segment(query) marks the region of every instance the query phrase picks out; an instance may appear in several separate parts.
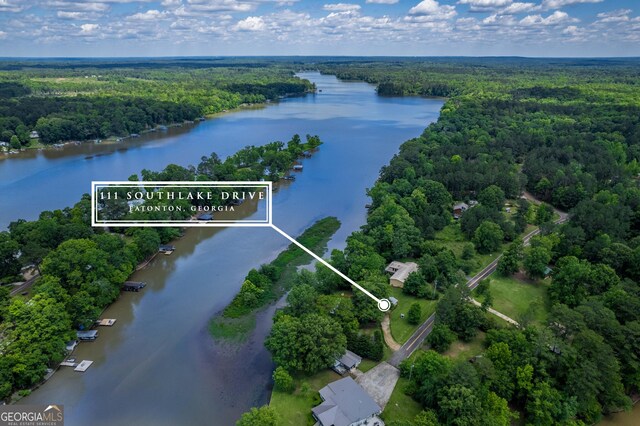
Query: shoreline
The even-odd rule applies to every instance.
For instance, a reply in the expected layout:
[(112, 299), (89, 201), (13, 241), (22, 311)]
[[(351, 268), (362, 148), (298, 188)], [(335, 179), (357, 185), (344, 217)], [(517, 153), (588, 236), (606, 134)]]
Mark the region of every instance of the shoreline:
[[(125, 143), (131, 140), (137, 139), (142, 136), (149, 136), (155, 133), (161, 134), (165, 131), (162, 127), (169, 129), (181, 128), (185, 127), (190, 130), (205, 121), (217, 118), (230, 113), (240, 112), (244, 110), (259, 109), (278, 104), (281, 100), (293, 97), (303, 97), (307, 95), (317, 93), (314, 91), (306, 91), (299, 94), (292, 93), (281, 96), (274, 100), (268, 99), (264, 102), (258, 103), (245, 103), (241, 104), (236, 107), (204, 115), (191, 121), (176, 122), (168, 124), (156, 124), (154, 128), (142, 130), (137, 136), (109, 136), (104, 139), (71, 140), (53, 144), (42, 144), (38, 141), (36, 146), (29, 146), (23, 147), (19, 150), (8, 149), (6, 150), (0, 150), (0, 160), (13, 158), (17, 155), (24, 153), (43, 151), (63, 151), (71, 146), (94, 145), (99, 145), (110, 146)], [(149, 142), (157, 138), (152, 138), (143, 142)]]
[[(30, 388), (17, 391), (9, 397), (8, 405), (15, 404), (45, 384), (60, 368), (62, 363), (72, 355), (76, 348), (68, 352), (60, 362), (49, 368), (53, 371), (46, 373), (42, 380)], [(219, 214), (231, 218), (240, 218), (249, 216), (256, 211), (258, 201), (252, 199), (247, 202), (240, 205), (245, 208), (223, 212)], [(161, 251), (158, 250), (148, 258), (137, 264), (131, 274), (127, 276), (126, 281), (130, 279), (137, 272), (148, 267), (156, 258)], [(279, 297), (274, 301), (272, 301), (260, 307), (246, 316), (252, 316), (254, 319), (272, 307), (274, 303), (279, 303)], [(182, 228), (181, 235), (171, 240), (167, 244), (175, 242), (183, 238), (189, 232), (193, 230), (190, 228)], [(123, 291), (120, 289), (120, 293), (116, 299), (104, 307), (98, 317), (102, 316), (105, 311), (119, 301)], [(281, 179), (273, 182), (274, 192), (278, 190), (280, 186), (292, 182)], [(207, 322), (207, 327), (219, 315), (216, 315)], [(257, 332), (255, 325), (250, 331), (251, 336)], [(214, 339), (212, 335), (208, 333), (212, 340), (218, 340), (222, 341), (224, 339)], [(20, 392), (30, 391), (25, 395), (19, 395)], [(313, 148), (311, 152), (316, 153), (319, 148)], [(328, 237), (326, 243), (330, 240), (333, 235), (333, 233)], [(96, 328), (95, 324), (90, 329)], [(300, 158), (293, 161), (300, 161)], [(224, 343), (232, 343), (228, 341)], [(78, 344), (83, 343), (79, 341)]]

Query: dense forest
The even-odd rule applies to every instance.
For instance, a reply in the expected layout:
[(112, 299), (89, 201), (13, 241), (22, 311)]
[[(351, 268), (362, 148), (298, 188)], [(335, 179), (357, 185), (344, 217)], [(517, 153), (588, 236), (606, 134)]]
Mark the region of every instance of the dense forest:
[(259, 103), (285, 96), (304, 93), (314, 89), (310, 83), (294, 77), (292, 70), (273, 63), (265, 63), (259, 66), (228, 61), (196, 61), (197, 67), (192, 62), (160, 60), (148, 62), (144, 67), (129, 61), (93, 61), (64, 62), (22, 62), (14, 64), (3, 62), (0, 67), (0, 141), (8, 143), (14, 150), (31, 144), (30, 131), (37, 131), (41, 144), (50, 144), (72, 140), (88, 140), (113, 136), (124, 137), (162, 125), (192, 121), (199, 117), (251, 103)]
[[(598, 421), (602, 415), (631, 407), (630, 396), (640, 391), (640, 292), (638, 266), (640, 259), (640, 191), (638, 181), (640, 154), (640, 70), (635, 61), (526, 60), (498, 59), (327, 62), (313, 65), (323, 72), (376, 84), (380, 96), (447, 96), (439, 120), (427, 128), (421, 136), (404, 143), (368, 193), (372, 199), (366, 225), (348, 238), (346, 250), (332, 252), (331, 263), (380, 297), (386, 296), (389, 288), (383, 271), (387, 261), (415, 258), (420, 268), (407, 279), (403, 291), (419, 298), (437, 299), (436, 324), (426, 346), (400, 365), (402, 375), (410, 384), (401, 390), (421, 404), (423, 411), (413, 420), (384, 419), (394, 425), (507, 425), (519, 416), (526, 425), (587, 425)], [(382, 317), (375, 304), (357, 291), (352, 298), (326, 303), (324, 299), (348, 290), (347, 285), (321, 266), (315, 274), (305, 272), (291, 294), (290, 307), (276, 316), (273, 330), (266, 343), (279, 367), (273, 380), (287, 384), (286, 371), (297, 377), (327, 368), (345, 346), (355, 350), (353, 337), (359, 330), (375, 329)], [(532, 279), (542, 279), (551, 270), (546, 320), (542, 323), (522, 317), (518, 328), (502, 323), (484, 312), (491, 304), (489, 280), (480, 284), (477, 294), (487, 293), (481, 308), (468, 303), (469, 291), (464, 284), (475, 254), (499, 252), (504, 244), (507, 249), (497, 268), (500, 275), (510, 276), (521, 271)], [(482, 331), (484, 351), (470, 359), (455, 359), (442, 355), (453, 341), (471, 342)], [(458, 254), (436, 236), (453, 222), (468, 242)], [(245, 414), (242, 425), (284, 413), (272, 399), (272, 406)], [(306, 327), (313, 330), (314, 339), (329, 343), (317, 350), (305, 348), (297, 334)], [(451, 210), (454, 201), (465, 201), (476, 205), (454, 223)], [(569, 212), (570, 219), (562, 225), (555, 224), (551, 205)], [(520, 237), (535, 224), (543, 231), (525, 246)], [(524, 190), (547, 202), (535, 207), (520, 197)], [(503, 211), (507, 200), (517, 213), (507, 216)]]
[[(158, 252), (160, 245), (180, 236), (182, 230), (175, 228), (142, 228), (110, 229), (91, 227), (91, 199), (87, 193), (74, 207), (60, 210), (42, 212), (36, 221), (19, 220), (11, 223), (8, 231), (0, 232), (0, 282), (9, 283), (22, 280), (21, 267), (33, 264), (40, 274), (26, 298), (19, 295), (12, 297), (8, 286), (0, 286), (0, 399), (8, 398), (15, 390), (25, 390), (39, 382), (49, 368), (54, 367), (64, 358), (66, 342), (75, 339), (75, 330), (91, 327), (104, 308), (118, 297), (122, 285), (138, 264)], [(278, 180), (304, 151), (318, 148), (322, 143), (318, 137), (307, 135), (305, 143), (297, 134), (287, 143), (275, 142), (262, 146), (249, 146), (222, 161), (215, 153), (203, 157), (197, 166), (184, 167), (173, 164), (158, 172), (142, 170), (141, 175), (144, 181), (229, 181), (270, 179)], [(135, 220), (142, 213), (129, 211), (126, 200), (121, 202), (104, 203), (104, 215), (109, 218)], [(182, 212), (160, 210), (145, 214), (145, 219), (184, 219), (189, 209)], [(231, 201), (214, 198), (205, 205), (222, 205)], [(147, 201), (145, 205), (154, 206), (169, 201), (156, 199)], [(191, 205), (203, 205), (204, 201), (193, 199)], [(139, 181), (139, 177), (133, 174), (129, 181)], [(171, 204), (183, 202), (189, 204), (187, 200), (177, 200)]]

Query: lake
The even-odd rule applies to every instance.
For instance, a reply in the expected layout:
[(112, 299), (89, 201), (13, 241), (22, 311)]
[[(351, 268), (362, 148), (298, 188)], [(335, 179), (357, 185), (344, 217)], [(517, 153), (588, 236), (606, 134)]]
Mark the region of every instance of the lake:
[[(208, 320), (233, 299), (249, 269), (271, 261), (289, 242), (270, 228), (194, 228), (174, 244), (177, 252), (169, 256), (159, 256), (146, 268), (135, 273), (132, 279), (149, 283), (141, 293), (124, 293), (101, 317), (118, 319), (114, 327), (101, 327), (97, 341), (78, 345), (74, 357), (95, 361), (84, 374), (62, 367), (50, 380), (19, 403), (64, 404), (66, 425), (233, 425), (241, 413), (253, 406), (268, 403), (272, 362), (262, 342), (270, 327), (272, 307), (260, 317), (253, 338), (241, 349), (214, 343), (207, 333)], [(418, 136), (429, 123), (437, 119), (443, 100), (419, 98), (389, 98), (376, 96), (374, 85), (356, 82), (345, 82), (317, 73), (304, 73), (299, 76), (315, 82), (322, 93), (287, 99), (267, 106), (231, 112), (188, 128), (171, 129), (167, 134), (153, 134), (118, 144), (86, 144), (59, 150), (22, 153), (0, 162), (1, 226), (19, 218), (35, 219), (40, 211), (73, 205), (83, 192), (89, 192), (91, 180), (123, 180), (144, 168), (158, 170), (170, 163), (184, 165), (197, 164), (201, 156), (216, 152), (223, 158), (247, 145), (260, 145), (276, 140), (288, 141), (294, 133), (319, 135), (324, 143), (314, 157), (304, 160), (304, 170), (294, 183), (282, 187), (273, 197), (273, 223), (294, 237), (323, 216), (336, 216), (343, 224), (329, 243), (329, 249), (344, 247), (346, 237), (366, 222), (366, 190), (405, 140)]]

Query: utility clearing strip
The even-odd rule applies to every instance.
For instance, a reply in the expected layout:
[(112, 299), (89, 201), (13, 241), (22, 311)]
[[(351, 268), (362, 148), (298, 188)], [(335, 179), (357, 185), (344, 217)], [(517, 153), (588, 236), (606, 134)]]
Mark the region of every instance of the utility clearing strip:
[[(93, 181), (91, 190), (92, 204), (92, 227), (164, 227), (169, 226), (192, 227), (271, 227), (332, 271), (376, 302), (379, 310), (385, 312), (391, 308), (391, 302), (385, 298), (378, 298), (272, 223), (272, 181), (220, 181), (210, 182), (174, 181)], [(266, 203), (263, 210), (258, 209), (263, 214), (263, 218), (241, 219), (217, 218), (220, 212), (234, 211), (232, 207), (241, 205), (246, 202), (255, 203), (256, 207), (262, 202)], [(144, 219), (145, 213), (164, 212), (180, 215), (183, 219), (161, 220), (152, 215)], [(129, 220), (117, 218), (126, 210), (131, 213), (142, 215), (143, 219)], [(185, 202), (198, 201), (202, 200), (203, 206), (197, 203), (186, 210)]]

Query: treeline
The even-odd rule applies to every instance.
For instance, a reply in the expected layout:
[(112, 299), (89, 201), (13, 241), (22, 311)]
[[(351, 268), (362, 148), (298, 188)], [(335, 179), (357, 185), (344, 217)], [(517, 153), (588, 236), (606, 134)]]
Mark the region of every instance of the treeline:
[(43, 144), (49, 144), (71, 140), (83, 140), (116, 136), (127, 136), (159, 125), (193, 120), (201, 116), (234, 108), (246, 103), (260, 103), (291, 94), (303, 94), (313, 89), (312, 83), (294, 77), (292, 71), (276, 63), (266, 64), (260, 68), (218, 63), (213, 67), (184, 68), (185, 62), (159, 62), (150, 67), (125, 61), (118, 67), (97, 68), (95, 63), (79, 63), (72, 67), (62, 64), (48, 63), (42, 67), (26, 61), (18, 71), (0, 71), (0, 141), (11, 142), (13, 148), (17, 149), (30, 143), (30, 131), (37, 131)]
[[(481, 203), (464, 213), (459, 226), (480, 252), (489, 252), (500, 241), (515, 240), (500, 271), (508, 275), (522, 268), (532, 276), (542, 276), (547, 266), (553, 267), (548, 321), (543, 325), (527, 322), (517, 329), (498, 327), (495, 321), (486, 322), (479, 308), (467, 304), (465, 291), (449, 284), (437, 308), (437, 331), (430, 341), (442, 350), (455, 337), (468, 341), (480, 328), (486, 331), (485, 352), (471, 362), (454, 362), (433, 352), (425, 352), (403, 365), (402, 372), (413, 384), (406, 390), (427, 410), (409, 424), (506, 425), (511, 423), (510, 406), (524, 414), (527, 424), (593, 424), (604, 414), (631, 406), (628, 395), (640, 391), (640, 290), (637, 264), (640, 259), (639, 189), (636, 183), (640, 121), (636, 69), (628, 64), (592, 63), (528, 65), (526, 61), (493, 66), (468, 60), (465, 64), (411, 63), (401, 67), (389, 63), (321, 66), (321, 70), (381, 84), (391, 82), (402, 88), (421, 81), (444, 82), (454, 87), (437, 123), (430, 125), (420, 137), (406, 142), (382, 173), (371, 193), (373, 203), (366, 227), (350, 238), (370, 238), (361, 245), (374, 248), (371, 258), (419, 257), (422, 279), (444, 282), (458, 266), (441, 250), (431, 250), (428, 240), (439, 227), (437, 210), (422, 228), (409, 203), (421, 197), (416, 191), (431, 181), (443, 186), (441, 193), (459, 200), (476, 199)], [(524, 188), (560, 208), (570, 209), (570, 221), (560, 226), (552, 225), (553, 210), (543, 205), (532, 218), (524, 201), (519, 203), (517, 216), (508, 224), (496, 208), (504, 198), (518, 198)], [(529, 221), (540, 224), (543, 234), (524, 250), (517, 236)], [(381, 263), (371, 262), (359, 271), (359, 277), (380, 272)], [(352, 270), (336, 256), (334, 264), (345, 272)], [(432, 294), (417, 281), (414, 294)], [(380, 227), (380, 216), (389, 228)]]
[[(180, 236), (180, 230), (175, 228), (112, 228), (109, 233), (103, 228), (91, 228), (91, 198), (86, 193), (74, 207), (41, 213), (37, 221), (18, 220), (10, 224), (8, 232), (0, 232), (0, 280), (5, 283), (23, 280), (20, 271), (23, 266), (32, 265), (41, 273), (30, 292), (31, 298), (11, 297), (8, 286), (0, 286), (0, 399), (8, 398), (14, 390), (29, 388), (42, 379), (47, 369), (56, 365), (65, 355), (65, 343), (75, 338), (75, 330), (90, 327), (104, 308), (118, 297), (122, 285), (138, 264), (158, 251), (159, 245)], [(317, 136), (308, 136), (305, 144), (297, 134), (287, 144), (276, 142), (260, 147), (250, 146), (222, 161), (215, 153), (203, 159), (198, 165), (186, 167), (170, 165), (160, 172), (145, 170), (141, 173), (144, 180), (185, 181), (278, 179), (281, 173), (291, 168), (294, 160), (305, 150), (316, 148), (322, 143)], [(139, 213), (129, 213), (126, 201), (104, 204), (111, 209), (104, 213), (111, 218), (137, 218)], [(171, 219), (174, 212), (152, 212), (156, 219)], [(129, 180), (138, 181), (138, 176), (134, 175)]]

